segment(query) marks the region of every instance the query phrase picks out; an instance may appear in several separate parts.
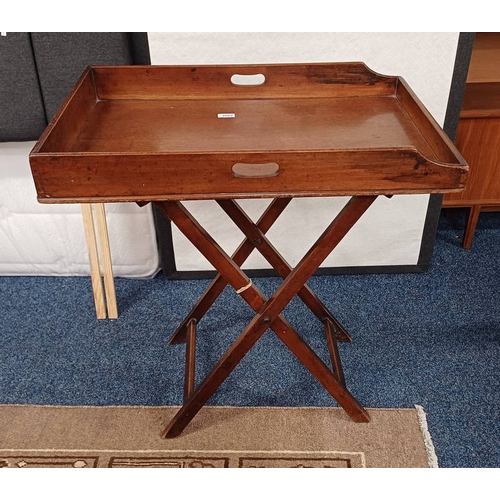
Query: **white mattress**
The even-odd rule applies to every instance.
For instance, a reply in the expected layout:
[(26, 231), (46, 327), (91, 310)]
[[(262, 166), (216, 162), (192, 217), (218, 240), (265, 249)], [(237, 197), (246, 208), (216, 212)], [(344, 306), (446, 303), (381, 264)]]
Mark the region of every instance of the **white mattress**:
[[(90, 273), (80, 204), (38, 204), (28, 158), (34, 142), (0, 143), (0, 275), (33, 275), (86, 276)], [(150, 205), (141, 208), (132, 203), (105, 204), (114, 275), (118, 277), (148, 278), (154, 276), (160, 267), (153, 216)]]

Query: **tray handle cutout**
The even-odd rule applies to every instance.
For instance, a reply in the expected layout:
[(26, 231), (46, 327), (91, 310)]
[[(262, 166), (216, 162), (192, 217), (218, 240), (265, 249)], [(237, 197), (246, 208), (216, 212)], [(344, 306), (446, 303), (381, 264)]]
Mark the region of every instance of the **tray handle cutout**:
[(233, 74), (230, 80), (233, 85), (240, 86), (259, 86), (264, 84), (265, 80), (265, 75), (258, 73), (260, 74), (252, 74), (248, 75), (238, 74)]
[(241, 163), (237, 163), (233, 165), (232, 169), (234, 177), (243, 178), (260, 178), (273, 177), (278, 175), (279, 167), (278, 163), (271, 162), (269, 163), (259, 164)]

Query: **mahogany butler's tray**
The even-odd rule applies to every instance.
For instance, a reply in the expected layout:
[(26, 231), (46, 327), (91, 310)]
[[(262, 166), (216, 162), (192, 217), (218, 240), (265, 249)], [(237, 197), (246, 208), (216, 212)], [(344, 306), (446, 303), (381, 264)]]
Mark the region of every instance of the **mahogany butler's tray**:
[(464, 189), (468, 165), (402, 78), (375, 74), (362, 63), (314, 64), (227, 66), (129, 66), (87, 68), (31, 153), (30, 162), (40, 202), (91, 202), (289, 196), (320, 196), (446, 192)]
[[(350, 340), (348, 333), (305, 283), (380, 194), (437, 193), (464, 189), (468, 167), (454, 146), (402, 79), (375, 74), (362, 63), (251, 66), (95, 67), (87, 69), (32, 151), (30, 161), (40, 202), (77, 202), (154, 201), (161, 212), (172, 221), (220, 273), (171, 337), (170, 343), (186, 343), (184, 403), (162, 433), (164, 437), (177, 437), (266, 330), (272, 330), (356, 422), (369, 422), (369, 414), (347, 389), (336, 342)], [(353, 196), (295, 268), (291, 268), (265, 235), (294, 196), (334, 196), (349, 195)], [(228, 283), (256, 313), (253, 318), (196, 389), (195, 386), (195, 342), (197, 325)], [(214, 199), (244, 234), (246, 238), (230, 258), (178, 200)], [(296, 294), (323, 325), (332, 368), (322, 361), (281, 313)], [(285, 280), (268, 300), (240, 267), (256, 248)], [(275, 198), (256, 223), (251, 220), (234, 199), (256, 197)]]

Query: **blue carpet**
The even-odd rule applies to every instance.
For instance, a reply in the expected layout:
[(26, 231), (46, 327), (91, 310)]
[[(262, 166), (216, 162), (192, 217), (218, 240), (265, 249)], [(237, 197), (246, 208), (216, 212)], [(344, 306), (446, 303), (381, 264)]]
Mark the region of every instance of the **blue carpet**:
[[(417, 403), (425, 408), (440, 467), (500, 467), (499, 371), (500, 339), (500, 214), (482, 214), (471, 251), (460, 248), (465, 216), (460, 212), (452, 219), (441, 218), (431, 269), (423, 274), (404, 274), (312, 277), (309, 284), (354, 338), (352, 344), (339, 344), (349, 389), (365, 407), (411, 407)], [(115, 321), (96, 321), (89, 278), (0, 277), (1, 328), (0, 341), (0, 404), (125, 405), (181, 405), (183, 386), (184, 345), (168, 346), (167, 340), (210, 281), (169, 281), (160, 275), (151, 280), (115, 279), (120, 317)], [(208, 404), (229, 405), (336, 406), (328, 394), (269, 330), (228, 378)], [(197, 376), (200, 381), (254, 314), (233, 291), (226, 289), (198, 327)], [(284, 315), (327, 363), (328, 355), (321, 325), (299, 301), (293, 301)], [(253, 280), (267, 295), (272, 293), (281, 280), (271, 278)]]

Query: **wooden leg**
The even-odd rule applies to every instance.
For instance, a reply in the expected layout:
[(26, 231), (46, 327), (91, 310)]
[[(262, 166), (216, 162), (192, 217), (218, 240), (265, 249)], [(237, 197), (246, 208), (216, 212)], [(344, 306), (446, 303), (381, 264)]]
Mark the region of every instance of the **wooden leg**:
[(272, 329), (280, 338), (299, 358), (340, 404), (355, 422), (369, 422), (369, 417), (366, 411), (342, 385), (286, 321), (279, 315), (290, 301), (303, 287), (305, 282), (316, 270), (373, 202), (377, 196), (353, 197), (287, 278), (269, 300), (265, 301), (265, 297), (207, 233), (190, 215), (179, 202), (159, 202), (161, 209), (215, 267), (257, 313), (249, 324), (201, 384), (190, 396), (163, 432), (162, 437), (174, 437), (179, 435), (254, 344), (268, 328)]
[[(248, 239), (254, 243), (255, 247), (279, 274), (282, 278), (286, 278), (292, 271), (292, 268), (280, 254), (263, 233), (243, 211), (234, 200), (218, 200), (218, 203), (225, 212), (242, 231)], [(297, 292), (297, 295), (322, 323), (328, 318), (331, 330), (339, 341), (351, 342), (351, 338), (332, 314), (306, 284)]]
[(365, 423), (371, 421), (368, 413), (347, 389), (345, 383), (339, 357), (337, 357), (337, 361), (338, 365), (335, 364), (333, 374), (316, 354), (303, 340), (293, 328), (289, 328), (285, 330), (281, 329), (273, 329), (282, 342), (289, 348), (318, 381), (343, 408), (353, 421), (360, 423)]
[(88, 250), (91, 275), (91, 280), (94, 298), (96, 313), (98, 319), (106, 319), (106, 310), (102, 285), (95, 231), (91, 205), (87, 204), (81, 204), (85, 236)]
[(481, 212), (481, 205), (473, 205), (470, 210), (467, 222), (466, 230), (465, 231), (462, 245), (464, 249), (471, 249), (472, 242), (477, 224), (479, 216)]
[(196, 344), (196, 320), (191, 319), (188, 324), (187, 332), (186, 349), (185, 379), (184, 390), (184, 401), (187, 400), (194, 390), (195, 376), (195, 366)]
[(112, 264), (106, 218), (104, 204), (100, 203), (92, 205), (94, 210), (99, 239), (100, 254), (103, 271), (104, 283), (108, 316), (109, 319), (118, 319), (118, 314)]
[[(193, 319), (199, 322), (227, 285), (226, 279), (219, 273), (214, 279), (206, 291), (197, 303), (172, 336), (169, 342), (172, 344), (184, 343), (186, 339), (187, 324)], [(281, 198), (273, 200), (257, 223), (257, 225), (262, 232), (266, 233), (291, 201), (291, 198)], [(240, 266), (244, 263), (251, 253), (255, 246), (247, 237), (241, 244), (233, 255), (232, 259), (236, 265)], [(163, 207), (157, 203), (158, 208), (168, 217)]]
[(324, 320), (325, 327), (325, 331), (327, 339), (327, 343), (331, 361), (333, 371), (337, 379), (345, 387), (346, 385), (344, 375), (337, 343), (332, 326), (332, 324), (328, 318)]

